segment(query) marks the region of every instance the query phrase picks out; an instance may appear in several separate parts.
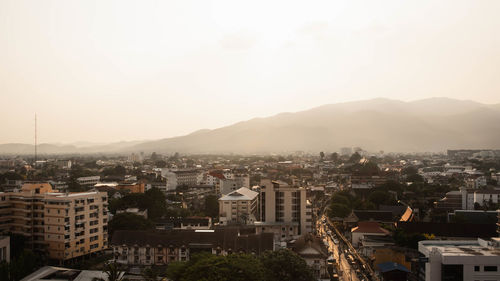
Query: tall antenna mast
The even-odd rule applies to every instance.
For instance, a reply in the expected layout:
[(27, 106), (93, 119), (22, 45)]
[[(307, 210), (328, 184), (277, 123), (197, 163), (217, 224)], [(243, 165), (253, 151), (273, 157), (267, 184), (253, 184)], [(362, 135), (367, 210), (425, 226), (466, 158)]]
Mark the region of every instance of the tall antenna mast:
[(35, 166), (36, 168), (37, 156), (37, 116), (35, 112), (35, 137), (34, 142), (35, 140), (35, 147), (34, 145), (35, 151)]

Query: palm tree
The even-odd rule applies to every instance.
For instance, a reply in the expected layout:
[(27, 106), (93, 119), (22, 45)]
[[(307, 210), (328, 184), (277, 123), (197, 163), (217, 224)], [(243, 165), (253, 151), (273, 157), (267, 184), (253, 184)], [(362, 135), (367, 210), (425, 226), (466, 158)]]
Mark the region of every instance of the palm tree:
[(93, 281), (127, 281), (127, 279), (124, 279), (124, 272), (120, 270), (120, 266), (114, 261), (112, 262), (106, 262), (104, 266), (103, 272), (107, 275), (107, 280), (102, 278), (93, 278)]
[(158, 277), (158, 273), (152, 268), (145, 268), (142, 272), (142, 274), (141, 274), (144, 281), (157, 281)]

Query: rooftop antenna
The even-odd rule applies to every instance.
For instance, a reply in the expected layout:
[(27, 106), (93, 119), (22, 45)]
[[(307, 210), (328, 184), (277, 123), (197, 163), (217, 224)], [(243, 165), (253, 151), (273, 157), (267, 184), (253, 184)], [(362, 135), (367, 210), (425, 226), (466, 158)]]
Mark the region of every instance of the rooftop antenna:
[(35, 135), (34, 139), (35, 143), (34, 149), (35, 147), (35, 166), (36, 168), (37, 156), (37, 116), (35, 112)]

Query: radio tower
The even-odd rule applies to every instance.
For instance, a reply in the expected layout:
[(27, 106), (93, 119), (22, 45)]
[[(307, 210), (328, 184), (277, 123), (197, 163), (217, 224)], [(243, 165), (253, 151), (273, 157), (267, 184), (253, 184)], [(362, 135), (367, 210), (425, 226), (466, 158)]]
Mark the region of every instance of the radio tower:
[(34, 149), (35, 147), (35, 167), (36, 169), (37, 155), (37, 116), (35, 112), (35, 139), (34, 137), (35, 144)]

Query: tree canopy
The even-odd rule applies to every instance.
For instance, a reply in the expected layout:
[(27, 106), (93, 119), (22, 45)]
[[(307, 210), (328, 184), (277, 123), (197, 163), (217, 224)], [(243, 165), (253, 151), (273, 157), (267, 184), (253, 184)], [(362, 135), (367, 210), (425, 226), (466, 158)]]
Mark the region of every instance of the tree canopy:
[(122, 213), (114, 216), (112, 220), (109, 223), (109, 230), (110, 236), (117, 230), (146, 230), (153, 229), (154, 225), (147, 219), (141, 216), (131, 213)]
[(174, 262), (169, 264), (167, 270), (167, 277), (175, 281), (200, 280), (205, 281), (254, 280), (277, 281), (286, 280), (309, 281), (315, 280), (312, 270), (308, 267), (304, 260), (288, 249), (284, 249), (272, 252), (267, 252), (258, 257), (254, 255), (244, 254), (234, 254), (226, 256), (218, 256), (207, 253), (194, 254), (188, 262)]

